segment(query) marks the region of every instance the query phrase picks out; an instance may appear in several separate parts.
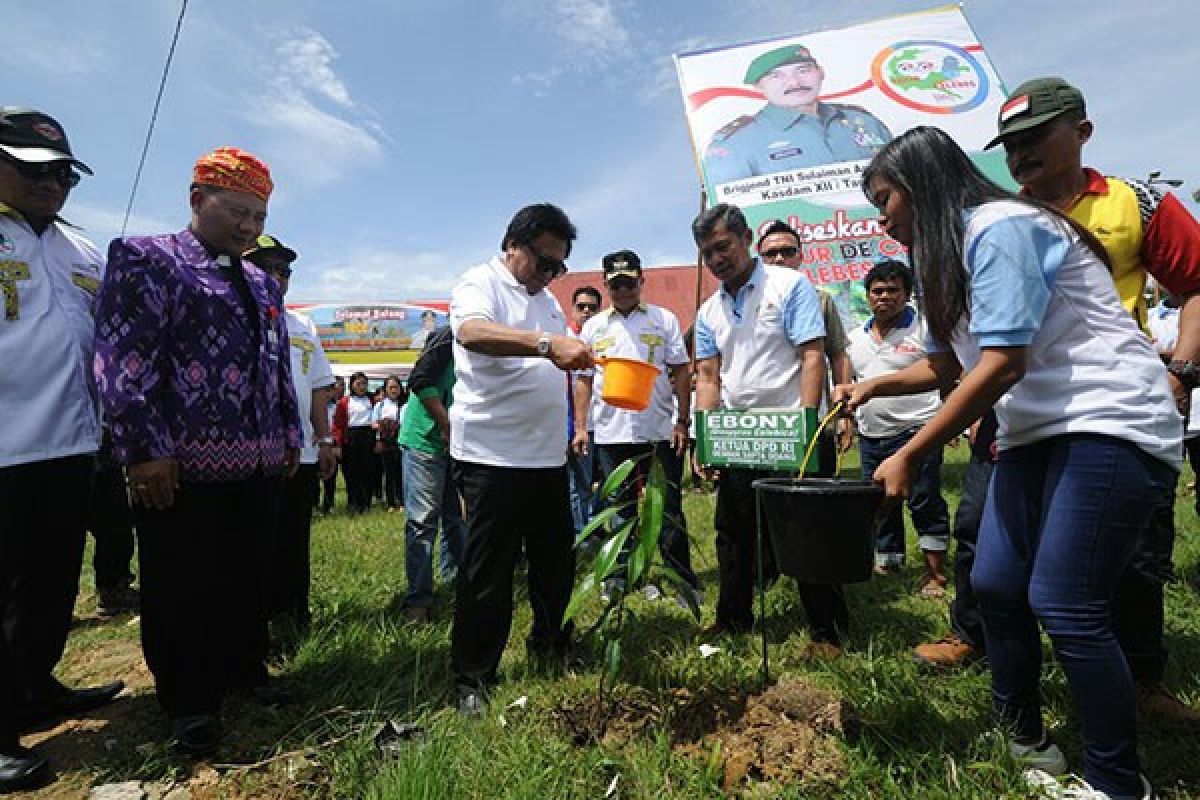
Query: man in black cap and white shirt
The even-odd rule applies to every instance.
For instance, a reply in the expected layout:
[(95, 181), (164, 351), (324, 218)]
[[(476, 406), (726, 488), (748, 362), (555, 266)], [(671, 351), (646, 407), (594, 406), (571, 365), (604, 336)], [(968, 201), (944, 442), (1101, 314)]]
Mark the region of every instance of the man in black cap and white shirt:
[[(307, 632), (311, 621), (309, 602), (310, 578), (310, 534), (313, 509), (319, 501), (320, 479), (332, 477), (337, 469), (326, 406), (328, 398), (332, 396), (335, 378), (312, 320), (291, 310), (286, 310), (292, 378), (304, 437), (299, 466), (293, 476), (285, 477), (280, 517), (271, 548), (268, 596), (268, 612), (271, 617), (272, 634), (282, 643), (294, 644), (296, 636)], [(262, 234), (242, 256), (276, 279), (283, 295), (287, 294), (296, 252), (271, 235)]]
[[(19, 744), (19, 730), (59, 717), (79, 714), (111, 701), (124, 686), (120, 682), (80, 691), (66, 688), (51, 675), (64, 650), (78, 588), (95, 454), (100, 445), (100, 424), (93, 375), (93, 302), (104, 264), (98, 250), (58, 216), (70, 191), (90, 169), (74, 157), (62, 128), (52, 117), (28, 108), (0, 107), (0, 292), (4, 301), (0, 322), (0, 358), (6, 378), (0, 382), (0, 414), (7, 422), (0, 449), (0, 793), (36, 786), (49, 775), (47, 762)], [(40, 401), (30, 402), (30, 381), (37, 385)]]

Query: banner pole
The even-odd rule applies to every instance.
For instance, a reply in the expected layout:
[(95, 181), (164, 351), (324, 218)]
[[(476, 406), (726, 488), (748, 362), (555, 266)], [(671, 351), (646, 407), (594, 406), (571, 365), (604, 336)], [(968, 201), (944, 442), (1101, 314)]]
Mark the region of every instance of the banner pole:
[[(692, 327), (692, 340), (690, 350), (690, 368), (692, 377), (694, 382), (696, 371), (696, 364), (695, 321), (702, 302), (703, 262), (699, 247), (697, 246), (695, 287), (694, 296), (694, 309)], [(707, 199), (706, 189), (702, 186), (700, 192), (700, 200), (699, 213), (703, 213), (706, 207)]]

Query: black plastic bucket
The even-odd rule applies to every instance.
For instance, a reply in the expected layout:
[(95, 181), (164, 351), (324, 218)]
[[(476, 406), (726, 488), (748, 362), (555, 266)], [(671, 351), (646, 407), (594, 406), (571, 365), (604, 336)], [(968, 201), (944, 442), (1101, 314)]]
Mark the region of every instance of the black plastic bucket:
[(850, 583), (868, 581), (873, 573), (876, 534), (884, 493), (881, 486), (870, 481), (815, 478), (798, 479), (778, 478), (762, 478), (751, 484), (758, 494), (778, 570), (803, 582), (824, 583)]

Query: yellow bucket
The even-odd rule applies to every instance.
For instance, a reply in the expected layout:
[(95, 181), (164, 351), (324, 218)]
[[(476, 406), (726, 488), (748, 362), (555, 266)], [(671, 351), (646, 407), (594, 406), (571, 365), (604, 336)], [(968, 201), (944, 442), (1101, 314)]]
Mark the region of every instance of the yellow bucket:
[(608, 404), (618, 408), (634, 411), (642, 411), (648, 407), (655, 381), (660, 372), (659, 368), (649, 363), (634, 359), (618, 357), (597, 358), (597, 363), (604, 368), (602, 400)]

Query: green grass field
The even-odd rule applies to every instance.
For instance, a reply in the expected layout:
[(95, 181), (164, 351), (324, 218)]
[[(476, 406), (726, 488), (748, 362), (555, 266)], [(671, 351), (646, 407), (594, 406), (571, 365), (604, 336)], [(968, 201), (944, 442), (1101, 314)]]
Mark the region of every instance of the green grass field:
[[(560, 677), (544, 676), (526, 663), (523, 640), (530, 621), (523, 587), (518, 579), (518, 610), (492, 708), (482, 721), (462, 720), (452, 708), (448, 621), (454, 597), (445, 586), (440, 590), (436, 624), (411, 628), (384, 610), (403, 585), (402, 515), (377, 511), (360, 518), (337, 514), (314, 523), (314, 631), (293, 656), (278, 665), (279, 675), (305, 693), (306, 703), (277, 709), (241, 704), (227, 708), (228, 742), (214, 768), (173, 757), (159, 744), (164, 730), (137, 646), (137, 625), (129, 616), (104, 623), (93, 618), (88, 571), (63, 674), (75, 682), (121, 675), (135, 684), (134, 695), (112, 706), (93, 723), (68, 725), (35, 737), (63, 772), (57, 783), (33, 797), (86, 797), (89, 784), (140, 779), (160, 788), (184, 782), (195, 797), (483, 798), (706, 798), (710, 797), (971, 798), (1028, 797), (1016, 767), (997, 744), (981, 738), (989, 719), (989, 679), (984, 666), (938, 676), (919, 671), (908, 655), (912, 645), (947, 632), (946, 601), (919, 599), (914, 592), (919, 573), (910, 535), (910, 566), (903, 574), (848, 588), (853, 628), (847, 655), (830, 663), (807, 663), (797, 657), (808, 636), (792, 580), (777, 582), (767, 597), (772, 678), (802, 678), (837, 693), (863, 721), (857, 736), (837, 739), (843, 767), (836, 779), (813, 783), (745, 783), (724, 790), (724, 755), (707, 741), (683, 749), (668, 723), (652, 723), (630, 739), (577, 744), (559, 722), (558, 708), (580, 705), (594, 694), (600, 669), (594, 665)], [(670, 602), (636, 599), (626, 644), (622, 697), (637, 698), (648, 708), (668, 707), (678, 697), (757, 691), (761, 655), (757, 635), (720, 640), (721, 653), (702, 658), (691, 618)], [(1168, 683), (1192, 704), (1200, 704), (1200, 532), (1189, 495), (1180, 489), (1177, 566), (1181, 579), (1168, 590), (1167, 638), (1172, 654)], [(1149, 730), (1140, 738), (1145, 767), (1164, 798), (1200, 797), (1200, 738)], [(711, 622), (716, 595), (711, 495), (689, 493), (686, 500), (694, 563), (705, 584), (704, 624)], [(1043, 683), (1049, 724), (1077, 770), (1080, 745), (1062, 672), (1048, 660)], [(372, 737), (387, 720), (420, 725), (420, 733), (381, 754)], [(956, 505), (965, 449), (947, 450), (946, 489), (952, 508)]]

